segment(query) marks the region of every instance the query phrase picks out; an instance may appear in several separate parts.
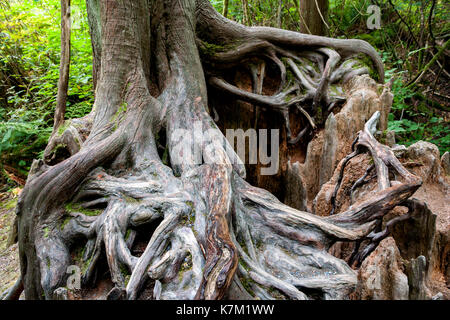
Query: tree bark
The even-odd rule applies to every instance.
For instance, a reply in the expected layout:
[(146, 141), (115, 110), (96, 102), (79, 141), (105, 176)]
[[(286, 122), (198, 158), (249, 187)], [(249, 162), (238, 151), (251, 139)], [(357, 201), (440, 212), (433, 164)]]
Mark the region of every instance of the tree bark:
[(328, 34), (328, 7), (329, 5), (328, 0), (300, 0), (300, 11), (302, 15), (302, 18), (300, 31), (303, 33), (308, 33), (316, 35), (324, 36)]
[(93, 68), (92, 73), (93, 77), (93, 83), (94, 93), (97, 85), (98, 76), (100, 71), (101, 47), (101, 29), (100, 8), (100, 0), (87, 0), (86, 3), (88, 20), (89, 30), (91, 38), (91, 42), (93, 54), (93, 59), (92, 64)]
[(249, 14), (248, 9), (249, 11), (248, 5), (248, 1), (246, 0), (242, 0), (243, 15), (244, 17), (243, 24), (248, 26), (251, 25), (250, 17)]
[[(86, 299), (102, 280), (107, 282), (108, 291), (100, 294), (109, 299), (138, 299), (145, 289), (152, 290), (152, 299), (219, 299), (227, 297), (237, 287), (246, 291), (249, 297), (263, 299), (277, 298), (310, 299), (318, 292), (323, 299), (345, 299), (355, 286), (355, 273), (345, 262), (330, 255), (327, 251), (335, 241), (368, 239), (370, 244), (355, 256), (361, 262), (388, 233), (375, 230), (380, 221), (393, 207), (406, 202), (422, 182), (400, 165), (390, 149), (380, 144), (372, 137), (380, 114), (374, 114), (354, 144), (354, 153), (371, 152), (381, 188), (368, 200), (329, 217), (320, 217), (288, 207), (267, 191), (252, 186), (245, 180), (246, 168), (218, 128), (211, 115), (209, 95), (220, 93), (225, 103), (233, 97), (279, 114), (285, 123), (286, 139), (294, 145), (321, 127), (334, 106), (345, 101), (331, 86), (340, 87), (355, 75), (367, 73), (367, 68), (355, 68), (354, 53), (365, 53), (372, 59), (382, 82), (384, 72), (382, 63), (375, 50), (365, 41), (332, 39), (265, 27), (247, 27), (228, 20), (214, 10), (208, 0), (124, 0), (120, 1), (90, 0), (88, 6), (94, 50), (94, 62), (98, 75), (94, 108), (87, 117), (70, 120), (63, 133), (49, 142), (45, 155), (52, 155), (54, 149), (66, 149), (65, 157), (48, 157), (34, 162), (17, 206), (21, 280), (27, 299), (59, 299), (66, 296), (67, 268), (74, 263), (81, 268), (83, 292), (70, 293)], [(249, 70), (254, 83), (246, 91), (231, 80), (230, 72), (235, 69), (245, 70), (250, 63), (257, 66)], [(294, 110), (305, 126), (295, 136), (289, 127)], [(400, 183), (390, 184), (388, 166), (404, 179)], [(265, 83), (272, 83), (273, 95), (264, 94)], [(290, 83), (286, 80), (288, 71), (294, 75)], [(265, 73), (269, 64), (274, 74)]]
[(223, 11), (222, 13), (225, 18), (227, 18), (228, 12), (228, 10), (229, 0), (223, 0)]

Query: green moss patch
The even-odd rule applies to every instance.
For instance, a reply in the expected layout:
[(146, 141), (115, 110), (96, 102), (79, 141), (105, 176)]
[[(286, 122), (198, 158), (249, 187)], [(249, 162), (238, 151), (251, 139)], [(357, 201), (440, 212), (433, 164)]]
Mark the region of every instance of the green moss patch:
[(103, 211), (102, 209), (89, 209), (81, 207), (81, 205), (77, 204), (70, 203), (65, 206), (65, 210), (68, 212), (78, 212), (88, 216), (96, 216), (100, 215)]

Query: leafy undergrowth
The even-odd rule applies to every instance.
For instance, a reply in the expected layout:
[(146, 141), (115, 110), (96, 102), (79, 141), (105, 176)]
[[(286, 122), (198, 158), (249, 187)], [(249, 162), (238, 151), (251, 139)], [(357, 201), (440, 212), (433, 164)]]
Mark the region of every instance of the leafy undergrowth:
[(427, 141), (437, 145), (440, 151), (441, 155), (447, 151), (450, 151), (450, 113), (429, 108), (426, 103), (415, 98), (416, 94), (412, 89), (405, 87), (401, 78), (402, 74), (398, 72), (395, 76), (392, 89), (394, 96), (393, 105), (389, 117), (388, 130), (394, 131), (396, 135), (396, 140), (398, 144), (409, 146), (421, 140)]
[[(46, 0), (40, 1), (24, 0), (1, 3), (0, 18), (0, 170), (5, 168), (2, 164), (12, 167), (16, 173), (24, 178), (29, 170), (32, 160), (41, 157), (52, 130), (59, 72), (60, 40), (60, 0)], [(92, 65), (92, 51), (87, 22), (86, 3), (82, 0), (72, 0), (71, 64), (66, 118), (80, 117), (90, 112), (93, 102)], [(17, 186), (11, 181), (6, 181), (10, 187)]]

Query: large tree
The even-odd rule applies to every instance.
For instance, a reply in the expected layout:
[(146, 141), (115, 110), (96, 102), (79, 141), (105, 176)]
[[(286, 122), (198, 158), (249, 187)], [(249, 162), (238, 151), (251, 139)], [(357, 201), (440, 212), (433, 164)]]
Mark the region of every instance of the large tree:
[[(378, 176), (379, 191), (367, 200), (346, 210), (327, 217), (321, 217), (286, 206), (268, 191), (251, 186), (246, 180), (246, 169), (236, 154), (211, 129), (217, 128), (213, 111), (214, 97), (220, 96), (222, 105), (233, 98), (261, 107), (261, 112), (277, 112), (285, 122), (286, 139), (291, 143), (303, 143), (309, 132), (321, 126), (332, 108), (343, 100), (336, 92), (336, 84), (367, 71), (350, 59), (357, 53), (368, 54), (383, 81), (383, 66), (375, 50), (365, 41), (326, 38), (266, 27), (247, 27), (229, 20), (218, 14), (207, 0), (88, 0), (88, 14), (94, 55), (95, 103), (91, 113), (83, 118), (66, 121), (51, 139), (43, 159), (34, 162), (17, 207), (21, 278), (16, 287), (16, 292), (23, 285), (27, 299), (49, 299), (64, 296), (68, 266), (78, 263), (83, 273), (81, 298), (89, 298), (89, 289), (104, 281), (114, 284), (107, 297), (137, 299), (150, 288), (154, 299), (219, 299), (228, 296), (231, 290), (239, 291), (241, 297), (306, 299), (312, 297), (345, 298), (355, 285), (355, 274), (345, 262), (326, 252), (335, 241), (369, 239), (369, 244), (355, 256), (360, 262), (386, 234), (378, 229), (380, 220), (395, 206), (404, 203), (420, 185), (419, 179), (405, 171), (389, 149), (373, 139), (378, 113), (369, 121), (354, 143), (354, 151), (343, 163), (362, 152), (370, 150)], [(294, 136), (290, 127), (290, 113), (294, 108), (303, 119), (304, 129)], [(232, 74), (248, 72), (252, 84), (248, 90), (238, 86)], [(182, 139), (180, 129), (190, 133), (197, 124), (201, 125), (203, 139)], [(403, 177), (402, 183), (389, 184), (388, 165)], [(201, 164), (189, 154), (194, 148), (202, 151)], [(270, 95), (262, 89), (270, 85), (274, 90)]]

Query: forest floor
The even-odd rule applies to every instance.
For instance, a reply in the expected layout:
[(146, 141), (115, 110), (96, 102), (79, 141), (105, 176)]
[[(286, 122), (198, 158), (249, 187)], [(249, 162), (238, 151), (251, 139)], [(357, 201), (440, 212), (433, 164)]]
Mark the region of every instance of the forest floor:
[(13, 285), (18, 278), (20, 273), (19, 262), (18, 245), (17, 243), (7, 248), (8, 239), (10, 231), (14, 223), (15, 211), (15, 205), (16, 205), (18, 196), (11, 193), (0, 193), (0, 294)]

